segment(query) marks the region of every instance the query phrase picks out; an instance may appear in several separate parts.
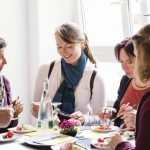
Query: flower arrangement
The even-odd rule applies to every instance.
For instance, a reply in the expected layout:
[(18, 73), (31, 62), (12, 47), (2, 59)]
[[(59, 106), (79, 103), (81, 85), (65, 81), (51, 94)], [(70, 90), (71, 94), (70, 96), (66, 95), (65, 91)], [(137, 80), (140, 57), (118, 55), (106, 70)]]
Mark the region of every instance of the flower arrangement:
[(59, 123), (58, 125), (61, 130), (60, 133), (65, 134), (71, 136), (76, 136), (76, 135), (78, 131), (78, 129), (79, 123), (75, 121), (69, 120), (64, 120), (60, 122)]

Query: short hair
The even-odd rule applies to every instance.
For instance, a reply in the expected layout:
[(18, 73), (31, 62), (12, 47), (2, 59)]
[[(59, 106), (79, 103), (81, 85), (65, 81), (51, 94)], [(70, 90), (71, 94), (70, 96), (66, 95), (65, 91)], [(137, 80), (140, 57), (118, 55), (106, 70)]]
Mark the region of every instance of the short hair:
[(126, 53), (129, 57), (129, 59), (133, 57), (135, 57), (133, 43), (132, 44), (132, 39), (129, 37), (125, 38), (124, 40), (117, 44), (116, 45), (114, 49), (115, 56), (117, 60), (121, 59), (119, 58), (120, 56), (120, 52), (123, 47)]
[(138, 33), (133, 36), (132, 38), (134, 45), (135, 48), (137, 52), (137, 58), (136, 62), (137, 62), (136, 66), (138, 75), (140, 79), (143, 83), (149, 81), (150, 79), (150, 24), (149, 24), (147, 25), (146, 25), (140, 29)]
[(4, 39), (2, 38), (0, 38), (0, 48), (5, 48), (7, 45)]

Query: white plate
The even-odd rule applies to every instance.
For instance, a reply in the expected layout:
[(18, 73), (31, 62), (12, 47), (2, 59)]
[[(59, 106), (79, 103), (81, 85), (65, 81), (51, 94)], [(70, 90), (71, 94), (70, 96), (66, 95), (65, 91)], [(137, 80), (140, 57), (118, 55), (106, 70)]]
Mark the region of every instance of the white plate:
[(108, 144), (107, 140), (104, 141), (104, 143), (99, 143), (98, 141), (98, 137), (97, 139), (93, 139), (91, 142), (91, 144), (95, 147), (99, 149), (106, 150), (111, 150), (111, 148), (107, 146), (104, 145)]
[(0, 135), (0, 143), (10, 142), (14, 141), (19, 138), (20, 138), (20, 135), (14, 134), (15, 135), (11, 138), (3, 138), (3, 135), (7, 134), (5, 133), (1, 134)]
[(44, 147), (49, 147), (49, 145), (39, 144), (35, 142), (33, 142), (33, 141), (29, 139), (25, 139), (25, 143), (33, 146)]
[[(30, 139), (25, 139), (25, 143), (33, 146), (42, 147), (51, 147), (52, 150), (58, 149), (59, 148), (60, 150), (60, 146), (64, 144), (65, 142), (60, 144), (55, 145), (51, 145), (43, 144), (35, 142)], [(69, 141), (68, 142), (72, 142), (73, 144), (73, 141), (71, 140)], [(66, 143), (67, 143), (67, 142), (66, 142)]]
[(15, 128), (11, 128), (7, 129), (10, 130), (16, 133), (27, 133), (36, 131), (36, 128), (32, 127), (34, 128), (22, 130), (17, 130), (16, 128), (18, 127), (13, 127)]
[(107, 129), (100, 129), (101, 126), (93, 126), (92, 125), (91, 130), (98, 132), (104, 132), (105, 133), (119, 130), (119, 127), (115, 126), (111, 126)]

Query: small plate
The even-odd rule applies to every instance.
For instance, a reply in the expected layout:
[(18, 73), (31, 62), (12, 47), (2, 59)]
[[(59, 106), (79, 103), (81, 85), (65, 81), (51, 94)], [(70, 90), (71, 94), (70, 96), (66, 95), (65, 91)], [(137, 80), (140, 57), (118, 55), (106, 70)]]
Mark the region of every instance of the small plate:
[(27, 129), (17, 130), (17, 127), (13, 127), (15, 128), (11, 128), (7, 129), (10, 130), (16, 133), (23, 133), (21, 134), (26, 133), (37, 131), (36, 130), (36, 128), (32, 127), (33, 128)]
[(105, 133), (119, 130), (119, 127), (115, 126), (110, 126), (110, 127), (105, 129), (101, 129), (101, 126), (93, 126), (92, 125), (91, 130), (98, 132), (104, 132)]
[[(55, 145), (51, 146), (51, 149), (54, 150), (60, 150), (61, 146), (63, 146), (65, 143), (57, 145)], [(87, 150), (87, 148), (84, 148), (80, 146), (73, 144), (73, 150)]]
[(49, 147), (49, 145), (39, 144), (35, 142), (33, 142), (33, 141), (29, 139), (25, 139), (25, 143), (29, 145), (40, 147)]
[(107, 150), (111, 150), (111, 148), (105, 145), (109, 144), (108, 143), (107, 138), (106, 141), (105, 139), (103, 143), (99, 143), (98, 141), (98, 137), (97, 139), (93, 139), (91, 142), (92, 146), (93, 146), (99, 149)]
[(16, 140), (21, 137), (19, 136), (21, 135), (13, 134), (15, 135), (11, 138), (3, 138), (3, 135), (7, 133), (2, 133), (4, 134), (0, 134), (0, 143), (11, 142)]
[[(29, 139), (25, 139), (25, 143), (29, 145), (40, 147), (51, 147), (52, 150), (54, 149), (55, 150), (58, 148), (60, 149), (60, 145), (61, 147), (62, 143), (61, 144), (53, 145), (49, 145), (45, 144), (37, 143)], [(71, 142), (73, 141), (69, 141), (67, 142)], [(63, 144), (64, 144), (64, 143), (63, 142)]]

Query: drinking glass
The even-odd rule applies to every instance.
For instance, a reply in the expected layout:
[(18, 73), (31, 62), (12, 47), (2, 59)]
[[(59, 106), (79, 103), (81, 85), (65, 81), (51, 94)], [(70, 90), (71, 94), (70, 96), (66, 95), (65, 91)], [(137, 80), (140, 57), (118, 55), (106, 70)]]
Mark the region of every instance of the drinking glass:
[(100, 107), (99, 114), (98, 114), (101, 120), (102, 119), (104, 122), (105, 125), (106, 123), (109, 127), (111, 123), (110, 123), (113, 117), (114, 113), (116, 113), (116, 109), (112, 107), (102, 107), (101, 109)]
[(53, 114), (54, 128), (57, 129), (58, 127), (59, 120), (58, 115), (58, 108), (57, 107), (63, 103), (59, 102), (53, 102), (52, 104), (54, 111), (53, 109)]

